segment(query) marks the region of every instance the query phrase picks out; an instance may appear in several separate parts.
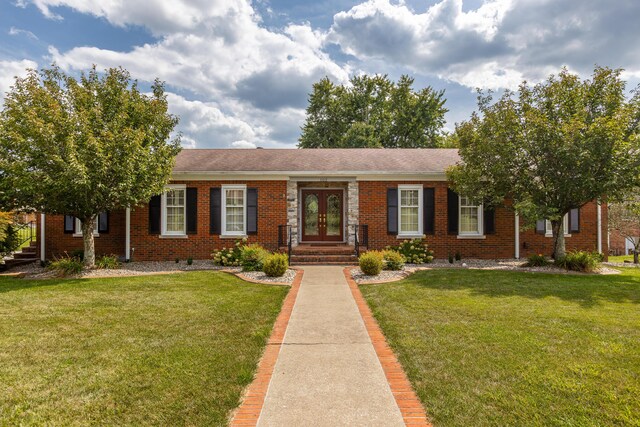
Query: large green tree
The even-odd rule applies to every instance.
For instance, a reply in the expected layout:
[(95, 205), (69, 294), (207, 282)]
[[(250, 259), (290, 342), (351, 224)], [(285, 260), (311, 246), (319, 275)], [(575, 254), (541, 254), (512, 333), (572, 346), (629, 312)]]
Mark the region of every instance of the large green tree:
[(364, 75), (351, 78), (349, 85), (335, 85), (327, 77), (314, 84), (306, 112), (306, 120), (299, 142), (300, 148), (348, 148), (361, 147), (408, 148), (435, 147), (440, 144), (442, 137), (441, 131), (445, 121), (444, 115), (448, 111), (445, 107), (444, 91), (435, 91), (430, 86), (417, 91), (413, 89), (414, 79), (403, 75), (397, 82), (393, 82), (386, 76), (370, 76)]
[(51, 214), (73, 215), (81, 220), (86, 266), (93, 266), (95, 261), (93, 230), (97, 216), (100, 212), (135, 206), (161, 192), (168, 181), (177, 155), (180, 150), (179, 137), (170, 138), (179, 119), (169, 113), (163, 84), (156, 80), (149, 94), (143, 94), (128, 72), (121, 68), (111, 68), (100, 74), (94, 67), (77, 79), (55, 66), (39, 71), (29, 70), (26, 77), (17, 79), (5, 99), (4, 108), (0, 113), (0, 191), (4, 194), (0, 199), (5, 209), (30, 207)]
[(462, 163), (450, 169), (448, 174), (458, 192), (469, 195), (476, 201), (496, 205), (508, 198), (513, 201), (513, 206), (529, 226), (539, 219), (551, 220), (554, 244), (552, 257), (559, 258), (565, 255), (563, 216), (592, 200), (617, 199), (637, 184), (640, 177), (639, 125), (640, 119), (640, 94), (636, 88), (631, 97), (627, 97), (626, 84), (620, 77), (621, 70), (597, 67), (590, 79), (583, 80), (564, 69), (557, 75), (532, 87), (523, 82), (516, 94), (508, 91), (493, 104), (490, 95), (479, 95), (479, 112), (474, 112), (469, 120), (456, 126), (456, 132)]

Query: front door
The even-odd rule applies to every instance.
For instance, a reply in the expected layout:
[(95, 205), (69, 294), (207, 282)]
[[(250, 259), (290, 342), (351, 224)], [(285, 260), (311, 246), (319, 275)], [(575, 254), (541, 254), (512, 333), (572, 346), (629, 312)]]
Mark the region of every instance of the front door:
[(324, 189), (322, 190), (302, 190), (302, 241), (343, 241), (343, 191), (339, 189)]

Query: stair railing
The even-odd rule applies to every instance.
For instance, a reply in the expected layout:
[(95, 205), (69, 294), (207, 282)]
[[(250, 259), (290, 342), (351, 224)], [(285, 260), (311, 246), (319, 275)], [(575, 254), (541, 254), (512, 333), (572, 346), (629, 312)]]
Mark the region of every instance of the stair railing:
[(30, 221), (20, 225), (15, 228), (15, 230), (19, 243), (18, 248), (22, 247), (25, 243), (29, 242), (30, 243), (34, 241), (36, 237), (36, 225), (35, 221)]
[(291, 262), (292, 240), (291, 225), (278, 225), (278, 248), (282, 248), (286, 243), (287, 250), (288, 261), (289, 265)]
[[(364, 246), (368, 248), (368, 225), (364, 224), (356, 224), (354, 227), (354, 238), (355, 254), (358, 259), (360, 255), (360, 245)], [(362, 237), (359, 237), (361, 233)]]

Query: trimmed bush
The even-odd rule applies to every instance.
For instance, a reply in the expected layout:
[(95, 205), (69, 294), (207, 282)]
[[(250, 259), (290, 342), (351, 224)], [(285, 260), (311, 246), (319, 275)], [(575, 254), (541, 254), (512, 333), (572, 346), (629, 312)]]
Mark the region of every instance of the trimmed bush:
[(382, 252), (378, 251), (368, 251), (360, 256), (359, 261), (359, 265), (362, 272), (367, 275), (371, 276), (378, 275), (382, 271), (383, 265), (383, 256)]
[(598, 267), (599, 261), (599, 256), (591, 252), (581, 251), (570, 251), (562, 258), (560, 258), (555, 261), (556, 265), (567, 270), (583, 272), (593, 272)]
[(404, 256), (397, 252), (392, 250), (386, 250), (382, 252), (384, 264), (384, 270), (402, 270), (404, 266), (405, 262)]
[(280, 277), (284, 275), (288, 268), (288, 256), (283, 253), (275, 253), (268, 256), (264, 259), (263, 266), (263, 271), (267, 276), (272, 277)]
[(230, 248), (223, 247), (222, 250), (215, 250), (212, 254), (214, 264), (220, 266), (240, 266), (241, 264), (242, 249), (246, 243), (248, 239), (244, 238), (243, 239), (239, 239), (234, 242), (234, 246)]
[(187, 265), (189, 265), (189, 266), (193, 264), (193, 259), (192, 257), (188, 257), (187, 260)]
[(421, 238), (401, 241), (400, 245), (386, 248), (400, 253), (404, 258), (406, 263), (420, 264), (425, 263), (429, 263), (433, 261), (433, 251), (429, 250), (426, 242)]
[(96, 267), (99, 269), (115, 269), (119, 268), (120, 264), (117, 255), (105, 255), (96, 260)]
[(241, 252), (241, 259), (240, 263), (243, 271), (262, 271), (264, 260), (271, 254), (265, 248), (258, 244), (250, 244), (252, 245), (243, 246)]
[(526, 267), (542, 267), (547, 266), (552, 263), (542, 254), (533, 254), (528, 257), (527, 262), (523, 265)]
[(84, 250), (82, 249), (75, 249), (70, 252), (70, 256), (73, 258), (76, 258), (80, 260), (80, 261), (84, 261)]
[(49, 269), (55, 271), (58, 275), (62, 276), (66, 276), (74, 274), (78, 274), (83, 271), (84, 266), (82, 261), (74, 257), (67, 256), (55, 259), (46, 267)]

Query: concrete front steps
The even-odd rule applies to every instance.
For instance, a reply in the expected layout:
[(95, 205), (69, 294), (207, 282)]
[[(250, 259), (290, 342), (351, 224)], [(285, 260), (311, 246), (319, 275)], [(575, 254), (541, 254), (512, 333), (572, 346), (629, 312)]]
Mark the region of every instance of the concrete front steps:
[(14, 267), (31, 263), (37, 261), (36, 251), (37, 249), (37, 242), (31, 242), (29, 246), (22, 248), (21, 252), (15, 252), (12, 259), (5, 259), (4, 269), (8, 270)]
[(291, 258), (291, 265), (356, 265), (358, 261), (355, 255), (355, 246), (344, 244), (300, 244), (292, 249)]

